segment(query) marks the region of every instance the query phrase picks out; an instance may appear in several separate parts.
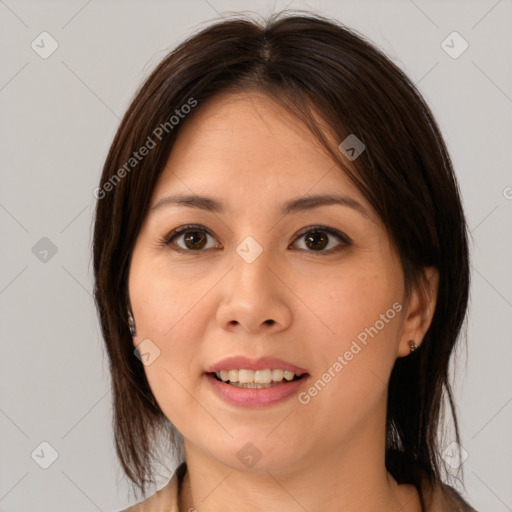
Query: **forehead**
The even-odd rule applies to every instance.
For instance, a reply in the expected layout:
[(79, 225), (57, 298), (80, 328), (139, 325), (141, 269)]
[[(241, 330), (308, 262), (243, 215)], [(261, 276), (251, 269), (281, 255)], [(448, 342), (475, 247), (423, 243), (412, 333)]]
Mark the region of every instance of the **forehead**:
[(153, 194), (153, 206), (166, 195), (178, 192), (225, 197), (231, 201), (269, 203), (283, 203), (286, 198), (318, 194), (335, 193), (350, 196), (371, 209), (360, 192), (308, 129), (283, 107), (262, 93), (253, 92), (219, 94), (204, 104), (200, 104), (181, 126), (167, 163)]
[(199, 104), (181, 128), (172, 152), (176, 158), (188, 150), (188, 157), (201, 148), (209, 149), (213, 154), (193, 154), (195, 159), (214, 157), (230, 160), (244, 153), (259, 160), (267, 158), (269, 161), (273, 155), (287, 156), (291, 160), (296, 160), (302, 157), (315, 160), (325, 151), (299, 119), (270, 97), (258, 92), (246, 92), (242, 93), (221, 93), (208, 100), (204, 105)]

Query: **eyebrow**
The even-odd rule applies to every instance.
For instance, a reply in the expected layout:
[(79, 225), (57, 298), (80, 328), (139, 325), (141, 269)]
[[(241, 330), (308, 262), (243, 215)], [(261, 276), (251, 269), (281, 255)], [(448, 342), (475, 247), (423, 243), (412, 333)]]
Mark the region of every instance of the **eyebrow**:
[[(290, 200), (286, 202), (282, 205), (281, 212), (283, 215), (312, 210), (324, 206), (335, 205), (339, 205), (352, 208), (368, 218), (371, 218), (368, 212), (359, 202), (352, 198), (347, 196), (336, 194), (322, 194), (302, 197)], [(166, 206), (180, 206), (209, 211), (215, 213), (225, 213), (224, 205), (218, 200), (211, 197), (195, 195), (171, 195), (161, 198), (155, 205), (150, 208), (151, 213)]]

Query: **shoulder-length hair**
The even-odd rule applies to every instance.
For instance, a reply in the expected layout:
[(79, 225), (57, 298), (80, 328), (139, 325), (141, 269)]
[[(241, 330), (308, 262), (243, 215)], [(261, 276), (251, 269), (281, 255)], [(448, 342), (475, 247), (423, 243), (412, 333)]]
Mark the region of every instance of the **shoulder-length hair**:
[[(162, 60), (138, 90), (120, 124), (108, 154), (97, 190), (93, 248), (95, 285), (94, 294), (110, 364), (113, 398), (113, 423), (117, 455), (128, 478), (144, 496), (148, 485), (155, 483), (153, 463), (160, 459), (157, 448), (170, 439), (170, 448), (177, 447), (178, 433), (160, 410), (146, 379), (142, 362), (135, 356), (127, 316), (127, 278), (132, 250), (148, 208), (151, 195), (167, 161), (180, 128), (187, 122), (186, 112), (196, 111), (219, 91), (261, 91), (277, 101), (308, 128), (379, 214), (399, 255), (403, 271), (407, 299), (413, 286), (425, 289), (424, 266), (435, 266), (439, 272), (439, 286), (434, 317), (419, 349), (407, 357), (397, 359), (389, 381), (386, 436), (386, 467), (399, 483), (419, 483), (418, 467), (435, 483), (442, 480), (439, 432), (448, 402), (452, 415), (455, 439), (459, 443), (459, 432), (449, 379), (449, 361), (466, 316), (469, 291), (469, 259), (466, 222), (450, 157), (433, 114), (412, 82), (388, 57), (360, 34), (338, 22), (310, 13), (277, 13), (262, 23), (240, 15), (212, 23), (187, 39)], [(340, 143), (353, 133), (365, 144), (365, 150), (348, 168), (340, 150), (325, 137), (327, 128)]]

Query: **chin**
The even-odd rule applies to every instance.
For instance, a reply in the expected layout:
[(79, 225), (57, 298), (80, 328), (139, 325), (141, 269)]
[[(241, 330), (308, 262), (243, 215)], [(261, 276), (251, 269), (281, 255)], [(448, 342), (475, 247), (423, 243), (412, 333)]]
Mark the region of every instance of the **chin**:
[(237, 436), (226, 445), (222, 451), (218, 451), (219, 445), (216, 450), (210, 451), (211, 455), (221, 463), (236, 471), (255, 473), (279, 473), (284, 471), (288, 471), (300, 465), (300, 455), (294, 447), (281, 443), (279, 439), (276, 445), (276, 439), (272, 439), (272, 435), (266, 438), (267, 431), (259, 436), (245, 436), (241, 437)]

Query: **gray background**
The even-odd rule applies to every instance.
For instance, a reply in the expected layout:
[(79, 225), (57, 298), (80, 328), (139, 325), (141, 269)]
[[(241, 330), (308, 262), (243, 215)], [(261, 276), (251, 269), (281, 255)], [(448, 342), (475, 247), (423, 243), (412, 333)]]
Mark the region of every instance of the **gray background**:
[[(103, 162), (120, 119), (138, 85), (165, 53), (206, 21), (229, 11), (251, 10), (266, 14), (282, 8), (309, 9), (336, 18), (367, 35), (412, 77), (431, 106), (446, 139), (459, 178), (472, 236), (472, 289), (467, 351), (459, 350), (455, 386), (463, 446), (469, 455), (462, 465), (468, 498), (479, 511), (512, 511), (512, 454), (511, 311), (512, 307), (511, 264), (512, 259), (511, 222), (512, 194), (511, 158), (511, 0), (438, 2), (403, 0), (397, 1), (239, 2), (223, 0), (163, 1), (30, 1), (0, 0), (1, 60), (0, 64), (1, 152), (0, 226), (2, 235), (0, 297), (2, 351), (0, 359), (0, 511), (114, 511), (128, 505), (127, 486), (113, 452), (108, 368), (92, 298), (91, 231), (95, 189)], [(457, 59), (446, 54), (441, 42), (456, 30), (470, 45)], [(30, 45), (46, 30), (60, 45), (53, 54), (44, 60)], [(59, 454), (48, 470), (38, 464), (51, 461), (51, 449), (39, 444), (46, 440)]]

